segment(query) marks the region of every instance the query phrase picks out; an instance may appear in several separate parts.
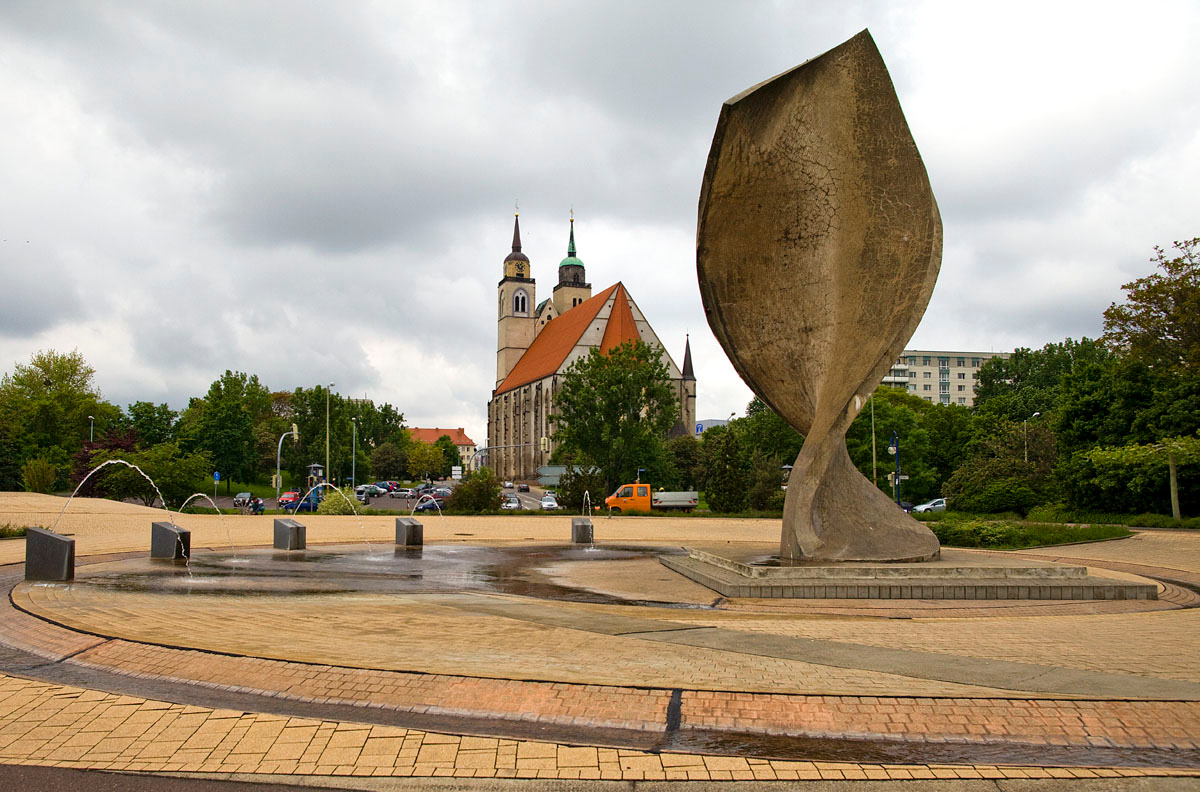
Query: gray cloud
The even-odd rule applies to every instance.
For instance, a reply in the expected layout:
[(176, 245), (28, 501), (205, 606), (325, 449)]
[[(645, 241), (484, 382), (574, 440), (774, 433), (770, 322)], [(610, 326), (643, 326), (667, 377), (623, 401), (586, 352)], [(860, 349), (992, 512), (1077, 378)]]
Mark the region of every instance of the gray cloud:
[(1, 237), (30, 239), (40, 259), (22, 262), (0, 244), (0, 263), (14, 286), (0, 293), (0, 359), (22, 360), (41, 347), (81, 347), (110, 398), (187, 401), (227, 368), (251, 371), (276, 390), (336, 381), (340, 391), (393, 402), (415, 422), (460, 426), (482, 440), (484, 407), (494, 380), (494, 289), (510, 237), (512, 200), (521, 199), (524, 242), (545, 297), (565, 248), (567, 209), (577, 208), (580, 250), (596, 287), (623, 280), (677, 358), (690, 331), (700, 385), (700, 413), (715, 416), (743, 410), (748, 394), (708, 332), (694, 280), (695, 202), (720, 102), (870, 26), (889, 65), (943, 210), (947, 243), (942, 279), (914, 344), (987, 350), (1098, 333), (1099, 315), (1129, 278), (1147, 271), (1151, 245), (1195, 234), (1192, 192), (1200, 171), (1200, 57), (1192, 46), (1200, 15), (1188, 5), (1147, 9), (1133, 20), (1098, 9), (1086, 16), (1017, 5), (1001, 13), (949, 4), (625, 3), (390, 4), (238, 3), (173, 4), (113, 3), (7, 4), (0, 11), (0, 165), (9, 187), (0, 196)]

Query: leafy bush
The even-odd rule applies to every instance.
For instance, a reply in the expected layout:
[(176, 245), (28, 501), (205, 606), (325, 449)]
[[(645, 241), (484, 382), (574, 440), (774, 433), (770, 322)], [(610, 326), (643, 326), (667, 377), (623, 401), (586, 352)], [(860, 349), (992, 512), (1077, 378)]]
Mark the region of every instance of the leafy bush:
[(588, 501), (594, 510), (603, 506), (605, 498), (608, 494), (601, 471), (596, 468), (585, 469), (583, 466), (569, 465), (566, 471), (561, 475), (557, 489), (558, 501), (565, 509), (574, 510), (582, 509), (584, 505), (584, 493), (588, 492)]
[(338, 490), (343, 496), (339, 495), (330, 488), (324, 488), (324, 498), (318, 506), (316, 513), (320, 515), (348, 515), (355, 514), (357, 508), (354, 504), (355, 495), (352, 488), (347, 487)]
[(41, 458), (29, 459), (21, 468), (22, 487), (29, 492), (43, 493), (48, 494), (52, 492), (57, 475), (57, 470), (51, 462)]
[(26, 526), (20, 526), (9, 523), (0, 525), (0, 539), (24, 537), (27, 532)]
[(954, 472), (944, 488), (945, 496), (953, 501), (956, 509), (967, 512), (988, 514), (1000, 512), (1016, 512), (1024, 514), (1035, 505), (1044, 501), (1047, 493), (1038, 478), (1034, 464), (1000, 457), (975, 457), (966, 461)]
[(446, 512), (460, 514), (477, 514), (499, 510), (501, 502), (501, 484), (489, 467), (481, 467), (479, 470), (469, 473), (446, 500), (444, 506)]
[(1200, 529), (1200, 517), (1185, 518), (1179, 522), (1169, 515), (1152, 513), (1132, 514), (1117, 514), (1101, 512), (1092, 512), (1073, 509), (1065, 504), (1059, 503), (1037, 507), (1029, 512), (1028, 519), (1032, 522), (1078, 523), (1124, 525), (1133, 527), (1156, 528), (1179, 528)]
[(1200, 439), (1183, 437), (1152, 444), (1096, 448), (1076, 453), (1060, 463), (1057, 473), (1067, 497), (1067, 505), (1076, 510), (1113, 513), (1164, 513), (1170, 510), (1169, 481), (1167, 447), (1176, 452), (1179, 495), (1182, 505), (1196, 504), (1200, 497)]
[(1018, 523), (1006, 520), (996, 521), (972, 519), (944, 519), (937, 522), (932, 522), (928, 525), (944, 546), (972, 548), (1005, 549), (1015, 549), (1098, 540), (1127, 536), (1132, 533), (1124, 527), (1109, 525), (1093, 525), (1071, 526), (1052, 524)]
[(714, 427), (706, 432), (701, 446), (706, 478), (704, 483), (705, 495), (710, 509), (715, 512), (728, 513), (745, 511), (747, 501), (747, 488), (749, 476), (749, 463), (747, 455), (736, 434), (723, 427)]

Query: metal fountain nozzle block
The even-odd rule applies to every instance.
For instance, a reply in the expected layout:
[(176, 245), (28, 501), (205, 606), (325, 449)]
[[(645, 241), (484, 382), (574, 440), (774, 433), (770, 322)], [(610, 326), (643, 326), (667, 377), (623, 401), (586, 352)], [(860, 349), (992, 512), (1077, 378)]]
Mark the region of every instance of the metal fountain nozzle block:
[(168, 522), (152, 522), (151, 549), (151, 558), (160, 559), (183, 560), (190, 558), (190, 531)]
[(423, 524), (412, 517), (398, 517), (395, 522), (395, 545), (409, 548), (419, 548), (423, 546)]
[(273, 530), (273, 548), (280, 550), (306, 550), (306, 526), (291, 518), (275, 518)]
[(75, 540), (48, 530), (36, 527), (28, 527), (26, 531), (26, 551), (25, 580), (65, 582), (73, 580), (75, 563)]

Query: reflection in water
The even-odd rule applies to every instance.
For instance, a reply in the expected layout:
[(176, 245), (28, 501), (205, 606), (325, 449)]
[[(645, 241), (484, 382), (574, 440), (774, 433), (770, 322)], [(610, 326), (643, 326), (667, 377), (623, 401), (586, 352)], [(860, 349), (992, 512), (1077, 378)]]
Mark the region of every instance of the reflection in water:
[(77, 576), (75, 584), (125, 592), (217, 594), (264, 596), (381, 592), (400, 593), (482, 591), (561, 600), (609, 603), (632, 602), (608, 595), (549, 582), (538, 570), (551, 565), (575, 561), (597, 563), (684, 553), (681, 548), (558, 545), (543, 547), (487, 547), (467, 545), (426, 545), (422, 548), (366, 549), (361, 545), (334, 545), (287, 552), (270, 549), (241, 550), (236, 557), (225, 551), (192, 554), (190, 578), (180, 570), (140, 558), (89, 566)]

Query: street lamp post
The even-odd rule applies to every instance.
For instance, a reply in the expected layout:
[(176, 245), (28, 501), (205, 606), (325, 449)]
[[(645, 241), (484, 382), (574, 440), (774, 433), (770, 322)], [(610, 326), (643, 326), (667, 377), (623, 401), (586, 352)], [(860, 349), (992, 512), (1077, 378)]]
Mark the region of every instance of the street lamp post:
[(894, 455), (896, 460), (895, 470), (893, 476), (893, 483), (894, 493), (897, 505), (901, 503), (899, 488), (901, 477), (900, 443), (897, 431), (893, 431), (891, 439), (891, 443), (888, 448), (889, 454)]
[[(1027, 464), (1029, 460), (1028, 455), (1028, 423), (1029, 419), (1025, 419), (1023, 422), (1024, 426), (1024, 460)], [(1040, 411), (1035, 413), (1029, 418), (1036, 418), (1040, 416)]]
[(279, 508), (278, 500), (279, 501), (281, 486), (281, 450), (283, 440), (289, 435), (293, 435), (295, 440), (298, 441), (298, 426), (293, 422), (291, 431), (284, 433), (279, 439), (277, 449), (276, 497), (276, 508)]
[(357, 419), (356, 417), (352, 417), (352, 471), (351, 489), (355, 488), (356, 478), (356, 441)]
[(94, 416), (90, 415), (88, 416), (90, 424), (89, 435), (89, 442), (94, 444)]
[(330, 393), (335, 384), (330, 381), (327, 391), (326, 440), (325, 474), (326, 481), (330, 481), (330, 469), (329, 465), (330, 459), (330, 454), (329, 450), (330, 446)]

